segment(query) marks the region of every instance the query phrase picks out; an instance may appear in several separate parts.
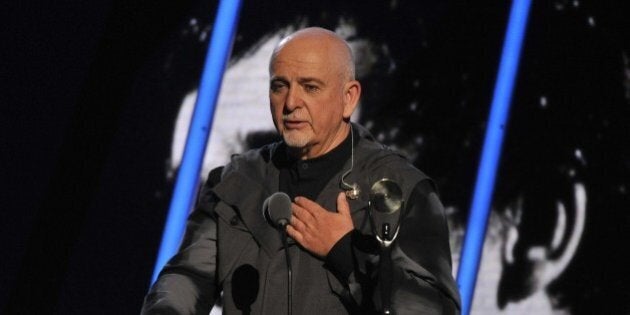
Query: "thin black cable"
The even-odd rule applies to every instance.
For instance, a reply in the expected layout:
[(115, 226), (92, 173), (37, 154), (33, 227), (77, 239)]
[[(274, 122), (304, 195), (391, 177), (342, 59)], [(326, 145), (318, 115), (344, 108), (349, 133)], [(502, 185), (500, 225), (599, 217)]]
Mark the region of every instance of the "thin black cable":
[(385, 247), (381, 252), (380, 256), (379, 267), (379, 280), (381, 288), (381, 295), (383, 311), (383, 314), (387, 315), (391, 314), (391, 302), (392, 280), (392, 268), (391, 247)]
[(292, 313), (292, 272), (291, 263), (288, 245), (287, 244), (287, 237), (286, 226), (283, 226), (282, 231), (282, 239), (283, 245), (285, 249), (285, 254), (287, 266), (288, 284), (288, 313), (286, 314), (291, 315)]

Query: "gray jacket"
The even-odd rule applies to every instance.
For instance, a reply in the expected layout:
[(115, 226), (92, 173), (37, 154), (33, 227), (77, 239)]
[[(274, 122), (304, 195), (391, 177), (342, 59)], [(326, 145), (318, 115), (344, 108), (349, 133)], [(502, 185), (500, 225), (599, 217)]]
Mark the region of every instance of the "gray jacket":
[[(189, 218), (184, 239), (179, 251), (167, 264), (145, 299), (142, 314), (207, 314), (222, 292), (223, 314), (287, 314), (287, 270), (284, 251), (279, 232), (264, 219), (262, 205), (265, 199), (279, 189), (279, 171), (274, 162), (274, 153), (279, 144), (276, 143), (235, 156), (219, 175), (217, 170), (212, 172), (200, 195), (198, 206)], [(443, 208), (434, 190), (426, 188), (430, 180), (401, 156), (379, 144), (361, 127), (354, 125), (360, 131), (361, 139), (355, 146), (354, 169), (344, 181), (358, 184), (362, 192), (357, 200), (349, 201), (355, 228), (364, 239), (371, 239), (372, 230), (367, 216), (368, 192), (373, 183), (383, 178), (393, 179), (401, 186), (406, 204), (406, 215), (397, 239), (392, 246), (392, 259), (393, 265), (391, 299), (394, 314), (455, 314), (459, 312), (459, 298), (451, 272), (451, 261), (447, 228)], [(361, 245), (358, 239), (352, 242), (352, 255), (354, 270), (346, 280), (341, 278), (332, 266), (292, 243), (288, 249), (292, 262), (292, 314), (328, 314), (369, 313), (381, 307), (377, 275), (379, 255)], [(322, 207), (334, 211), (342, 174), (351, 166), (347, 160), (342, 171), (331, 179), (316, 200)]]

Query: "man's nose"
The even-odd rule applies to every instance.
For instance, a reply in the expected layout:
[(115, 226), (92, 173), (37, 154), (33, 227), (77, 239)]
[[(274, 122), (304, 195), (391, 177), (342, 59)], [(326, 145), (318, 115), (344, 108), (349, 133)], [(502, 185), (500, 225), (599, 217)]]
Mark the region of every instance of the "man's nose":
[(291, 87), (288, 91), (286, 98), (285, 104), (286, 110), (291, 111), (292, 111), (301, 106), (302, 101), (301, 96), (298, 89), (294, 87)]

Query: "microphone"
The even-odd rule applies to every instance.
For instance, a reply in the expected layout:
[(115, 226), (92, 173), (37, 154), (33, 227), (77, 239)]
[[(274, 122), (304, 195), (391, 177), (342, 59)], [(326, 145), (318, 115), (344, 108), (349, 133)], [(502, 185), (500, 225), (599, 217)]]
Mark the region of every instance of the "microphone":
[(285, 249), (285, 253), (287, 268), (287, 282), (288, 286), (287, 295), (287, 314), (292, 315), (292, 270), (290, 256), (288, 248), (286, 226), (289, 224), (291, 216), (291, 199), (285, 192), (276, 192), (266, 199), (263, 204), (263, 216), (270, 221), (277, 228), (281, 230), (281, 234), (283, 245)]
[(269, 197), (264, 201), (263, 208), (263, 214), (265, 218), (269, 219), (274, 226), (278, 228), (283, 228), (289, 224), (291, 216), (291, 202), (290, 198), (286, 193), (282, 192), (276, 192)]
[(391, 245), (397, 237), (402, 217), (401, 211), (404, 207), (402, 191), (399, 185), (395, 182), (387, 178), (383, 178), (372, 185), (369, 197), (369, 215), (373, 231), (381, 246), (378, 275), (378, 281), (381, 293), (382, 314), (388, 315), (392, 314), (391, 301), (392, 282), (393, 274), (392, 249)]
[(369, 197), (369, 207), (370, 211), (368, 213), (371, 221), (374, 234), (383, 247), (389, 247), (394, 241), (398, 234), (400, 222), (402, 218), (401, 211), (404, 207), (404, 203), (402, 197), (402, 191), (399, 185), (395, 182), (387, 178), (383, 178), (372, 185)]

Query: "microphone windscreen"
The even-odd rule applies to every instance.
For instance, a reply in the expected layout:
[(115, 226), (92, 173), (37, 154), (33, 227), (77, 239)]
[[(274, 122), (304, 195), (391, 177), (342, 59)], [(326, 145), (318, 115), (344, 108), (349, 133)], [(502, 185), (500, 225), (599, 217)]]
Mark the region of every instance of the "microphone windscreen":
[(275, 225), (279, 226), (283, 226), (289, 223), (291, 216), (291, 202), (290, 198), (286, 193), (280, 192), (276, 192), (265, 200), (264, 205), (264, 209), (266, 213), (269, 218)]

